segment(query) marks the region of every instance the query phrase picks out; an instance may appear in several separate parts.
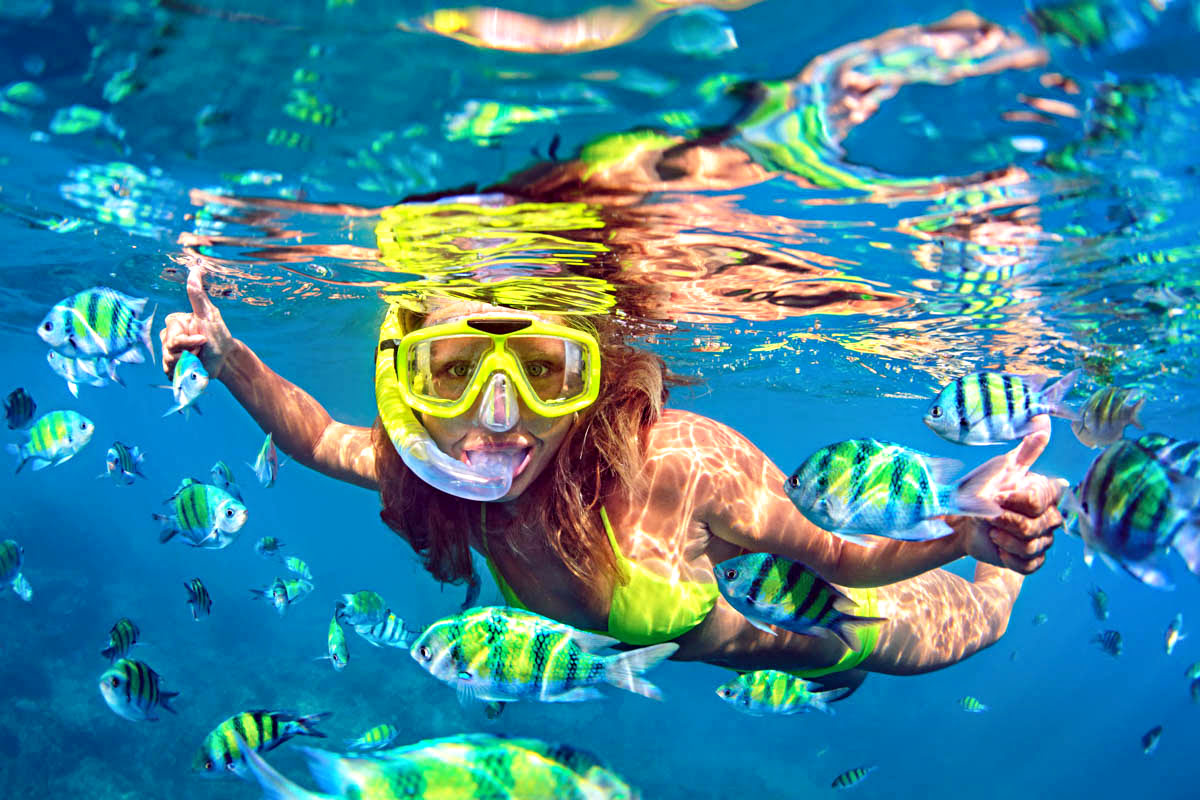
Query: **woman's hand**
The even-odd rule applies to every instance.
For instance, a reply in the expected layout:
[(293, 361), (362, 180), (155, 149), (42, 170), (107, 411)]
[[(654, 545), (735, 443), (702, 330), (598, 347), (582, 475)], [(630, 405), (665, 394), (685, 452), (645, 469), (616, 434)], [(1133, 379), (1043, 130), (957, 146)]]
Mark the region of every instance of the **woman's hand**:
[(945, 519), (960, 535), (966, 554), (986, 563), (1006, 567), (1022, 574), (1032, 574), (1045, 562), (1044, 552), (1053, 544), (1054, 530), (1064, 523), (1057, 506), (1067, 485), (1065, 480), (1051, 478), (1027, 471), (1044, 450), (1050, 439), (1049, 418), (1043, 415), (1034, 420), (1040, 420), (1038, 430), (1026, 436), (1016, 449), (995, 458), (1004, 460), (1004, 465), (979, 494), (994, 499), (1003, 510), (1001, 515), (989, 519), (955, 516)]
[(160, 333), (163, 367), (169, 379), (173, 376), (175, 365), (183, 351), (188, 350), (196, 354), (212, 379), (219, 379), (225, 356), (230, 352), (236, 343), (225, 324), (219, 311), (211, 301), (204, 288), (201, 268), (191, 265), (187, 282), (187, 293), (192, 309), (191, 313), (177, 312), (169, 314), (165, 319), (165, 327)]

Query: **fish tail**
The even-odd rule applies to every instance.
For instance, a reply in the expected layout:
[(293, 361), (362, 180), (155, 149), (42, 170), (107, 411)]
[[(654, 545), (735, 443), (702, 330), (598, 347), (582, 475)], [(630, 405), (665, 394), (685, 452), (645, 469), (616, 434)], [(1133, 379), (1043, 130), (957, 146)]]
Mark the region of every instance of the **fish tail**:
[(110, 661), (114, 661), (117, 654), (117, 646), (111, 646), (106, 648), (101, 651), (101, 655), (106, 658)]
[(1073, 421), (1081, 421), (1079, 413), (1065, 404), (1063, 400), (1073, 386), (1081, 371), (1077, 369), (1068, 373), (1042, 392), (1039, 400), (1046, 406), (1046, 413)]
[(839, 699), (843, 694), (842, 689), (835, 689), (826, 691), (814, 692), (810, 703), (812, 707), (827, 714), (834, 715), (835, 711), (828, 704)]
[(171, 539), (178, 531), (176, 527), (169, 516), (154, 513), (152, 515), (155, 520), (159, 521), (162, 526), (159, 535), (160, 543), (165, 543)]
[(654, 699), (661, 699), (661, 691), (653, 684), (642, 677), (641, 673), (653, 667), (676, 652), (678, 645), (672, 641), (620, 653), (606, 658), (605, 673), (605, 680), (615, 686)]
[(1200, 576), (1200, 508), (1193, 512), (1188, 522), (1184, 524), (1172, 539), (1172, 546), (1183, 558), (1187, 564), (1189, 571)]
[(177, 715), (177, 711), (169, 704), (172, 699), (179, 696), (180, 692), (172, 692), (160, 690), (159, 695), (160, 698), (159, 705), (166, 710)]
[[(235, 741), (250, 773), (260, 786), (265, 800), (325, 800), (329, 795), (313, 793), (290, 781), (271, 767), (254, 749), (250, 747), (240, 735), (234, 732)], [(331, 773), (335, 767), (333, 755), (324, 755), (314, 758), (308, 753), (323, 751), (310, 751), (306, 749), (306, 755), (309, 755), (310, 768), (315, 776), (318, 770), (318, 763), (323, 764), (322, 773)]]
[(7, 451), (15, 457), (17, 461), (15, 473), (19, 473), (22, 469), (29, 458), (24, 452), (24, 447), (13, 443), (6, 444)]
[(311, 727), (331, 716), (333, 712), (321, 712), (297, 718), (295, 721), (297, 735), (304, 735), (319, 738), (327, 738), (326, 734)]
[(845, 644), (851, 651), (858, 651), (861, 647), (861, 641), (859, 637), (861, 629), (886, 622), (888, 618), (868, 617), (847, 617), (829, 625), (827, 629)]
[(981, 496), (980, 493), (995, 476), (1006, 468), (1005, 459), (996, 458), (988, 461), (968, 473), (950, 490), (946, 509), (950, 513), (960, 513), (968, 516), (993, 517), (1001, 514), (1001, 509), (995, 501)]
[(152, 363), (157, 363), (152, 341), (151, 336), (153, 325), (153, 320), (157, 310), (157, 304), (148, 317), (140, 321), (141, 327), (139, 334), (141, 342), (151, 356)]

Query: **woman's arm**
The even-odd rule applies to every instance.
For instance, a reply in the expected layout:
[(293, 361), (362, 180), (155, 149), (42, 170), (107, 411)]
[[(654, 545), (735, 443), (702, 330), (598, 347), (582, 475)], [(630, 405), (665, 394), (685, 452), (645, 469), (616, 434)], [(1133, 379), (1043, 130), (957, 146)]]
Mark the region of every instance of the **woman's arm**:
[(295, 460), (327, 475), (370, 489), (377, 488), (371, 429), (346, 425), (335, 421), (314, 398), (267, 367), (248, 346), (231, 336), (218, 310), (209, 298), (203, 286), (200, 269), (193, 267), (189, 273), (187, 291), (192, 307), (192, 314), (176, 313), (168, 315), (161, 335), (164, 369), (169, 377), (182, 351), (189, 350), (197, 353), (211, 378), (220, 380), (263, 429), (271, 433), (276, 445)]

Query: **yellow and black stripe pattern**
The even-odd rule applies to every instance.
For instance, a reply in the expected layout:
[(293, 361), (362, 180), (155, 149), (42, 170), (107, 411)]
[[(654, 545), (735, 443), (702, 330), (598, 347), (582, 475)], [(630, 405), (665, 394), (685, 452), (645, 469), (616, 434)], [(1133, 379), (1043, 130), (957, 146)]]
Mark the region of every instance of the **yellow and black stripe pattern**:
[(121, 617), (110, 629), (108, 647), (101, 651), (101, 655), (107, 658), (112, 662), (127, 655), (140, 636), (140, 631), (137, 625), (127, 617)]
[(329, 716), (331, 711), (305, 716), (297, 716), (288, 712), (255, 709), (241, 712), (226, 719), (208, 734), (193, 760), (192, 771), (205, 774), (241, 773), (245, 767), (244, 757), (238, 745), (239, 739), (257, 752), (264, 752), (273, 749), (294, 736), (301, 735), (324, 738), (325, 734), (317, 730), (312, 726)]

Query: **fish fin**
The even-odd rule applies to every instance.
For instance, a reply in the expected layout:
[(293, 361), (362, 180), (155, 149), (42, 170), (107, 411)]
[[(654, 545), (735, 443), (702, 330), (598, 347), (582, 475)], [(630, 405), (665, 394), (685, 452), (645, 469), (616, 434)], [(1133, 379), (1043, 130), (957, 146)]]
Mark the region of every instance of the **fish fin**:
[(95, 361), (90, 359), (77, 359), (76, 363), (80, 372), (94, 378), (99, 378), (100, 376), (97, 372), (97, 367)]
[(1159, 565), (1157, 555), (1139, 562), (1125, 562), (1121, 564), (1129, 573), (1148, 586), (1169, 591), (1175, 588), (1168, 572)]
[(1070, 391), (1081, 372), (1077, 368), (1063, 376), (1051, 386), (1042, 391), (1040, 398), (1047, 408), (1046, 413), (1073, 421), (1081, 420), (1079, 413), (1065, 404), (1063, 400)]
[(943, 537), (953, 533), (953, 529), (942, 519), (929, 519), (909, 528), (899, 531), (894, 531), (887, 534), (889, 538), (904, 541), (926, 541)]
[(1190, 520), (1182, 526), (1172, 539), (1171, 545), (1183, 558), (1187, 564), (1189, 571), (1200, 576), (1200, 508), (1192, 513)]
[(605, 659), (605, 680), (613, 685), (653, 699), (661, 699), (661, 693), (659, 689), (641, 676), (641, 673), (653, 667), (668, 658), (678, 650), (679, 645), (671, 641), (616, 654)]
[(609, 647), (619, 643), (619, 640), (613, 637), (601, 634), (591, 633), (580, 630), (571, 630), (566, 632), (573, 641), (582, 649), (589, 652), (606, 647)]
[(778, 634), (771, 625), (761, 620), (742, 614), (745, 618), (752, 626), (773, 636), (777, 636)]
[(963, 462), (956, 459), (924, 455), (923, 459), (928, 468), (932, 479), (939, 484), (949, 484), (955, 475), (959, 474), (963, 467)]
[(142, 344), (150, 355), (152, 363), (157, 364), (151, 336), (153, 325), (153, 320), (157, 310), (157, 305), (149, 316), (141, 320), (142, 326), (140, 334), (140, 339)]
[(951, 501), (952, 513), (960, 513), (968, 516), (991, 517), (997, 516), (1003, 511), (993, 499), (983, 497), (980, 493), (985, 490), (988, 483), (998, 474), (1007, 468), (1007, 460), (1001, 456), (987, 461), (967, 474), (954, 486)]
[[(325, 800), (331, 796), (311, 792), (290, 781), (275, 770), (252, 748), (246, 742), (238, 733), (234, 732), (235, 741), (250, 774), (259, 784), (263, 792), (264, 800)], [(309, 757), (310, 769), (316, 774), (314, 759)], [(331, 762), (334, 758), (331, 753), (323, 757)]]
[(489, 720), (495, 720), (503, 713), (508, 703), (501, 701), (490, 701), (484, 706), (485, 717)]
[(1200, 481), (1184, 473), (1172, 468), (1166, 468), (1166, 474), (1172, 490), (1172, 501), (1183, 508), (1194, 508), (1200, 504)]
[(181, 412), (184, 408), (184, 404), (178, 404), (168, 409), (161, 417), (166, 417), (171, 415), (175, 413)]
[(67, 381), (67, 387), (69, 391), (73, 397), (78, 398), (79, 394), (78, 389), (78, 384), (71, 381)]
[(878, 540), (867, 534), (831, 530), (827, 531), (841, 540), (867, 548), (873, 548)]
[(556, 702), (583, 702), (603, 698), (605, 694), (595, 687), (577, 687), (554, 696), (552, 700)]
[(1140, 414), (1148, 399), (1143, 395), (1131, 409), (1129, 423), (1140, 429), (1146, 429), (1140, 418)]
[(151, 516), (161, 523), (159, 538), (160, 543), (165, 543), (175, 536), (179, 531), (169, 516), (155, 513)]
[(35, 462), (32, 468), (33, 471), (39, 471), (53, 465), (58, 462), (35, 457), (33, 460)]
[(161, 689), (159, 695), (160, 696), (159, 705), (164, 709), (176, 715), (177, 711), (169, 704), (172, 699), (179, 696), (180, 692), (169, 692)]
[(456, 678), (454, 687), (459, 704), (465, 707), (470, 705), (477, 701), (484, 700), (480, 696), (479, 688), (469, 681), (461, 678)]
[(332, 752), (308, 747), (298, 746), (294, 748), (300, 751), (305, 757), (310, 774), (321, 791), (330, 794), (305, 794), (293, 796), (282, 796), (278, 798), (268, 796), (265, 800), (322, 800), (345, 797), (351, 785), (345, 777), (345, 764), (355, 762)]
[(124, 363), (144, 363), (145, 357), (135, 348), (131, 348), (113, 360)]
[(326, 711), (300, 717), (295, 720), (297, 728), (296, 734), (319, 738), (327, 738), (326, 734), (311, 727), (331, 716), (333, 712)]
[(11, 454), (15, 456), (17, 460), (17, 466), (14, 474), (20, 472), (28, 459), (23, 452), (23, 447), (14, 443), (10, 443), (6, 445), (6, 450)]
[(825, 628), (848, 646), (850, 650), (856, 651), (860, 650), (861, 643), (859, 636), (860, 629), (867, 627), (881, 624), (887, 622), (887, 618), (869, 617), (855, 617), (841, 620)]
[(844, 695), (842, 689), (838, 689), (823, 691), (812, 691), (819, 686), (810, 684), (809, 690), (813, 695), (812, 707), (820, 711), (830, 715), (835, 715), (835, 710), (828, 704), (841, 699)]
[(194, 410), (198, 415), (202, 415), (202, 412), (196, 401), (194, 401), (187, 407), (191, 410)]
[(114, 292), (121, 300), (132, 312), (135, 317), (139, 317), (144, 310), (145, 306), (148, 302), (148, 298), (135, 298), (119, 292)]

